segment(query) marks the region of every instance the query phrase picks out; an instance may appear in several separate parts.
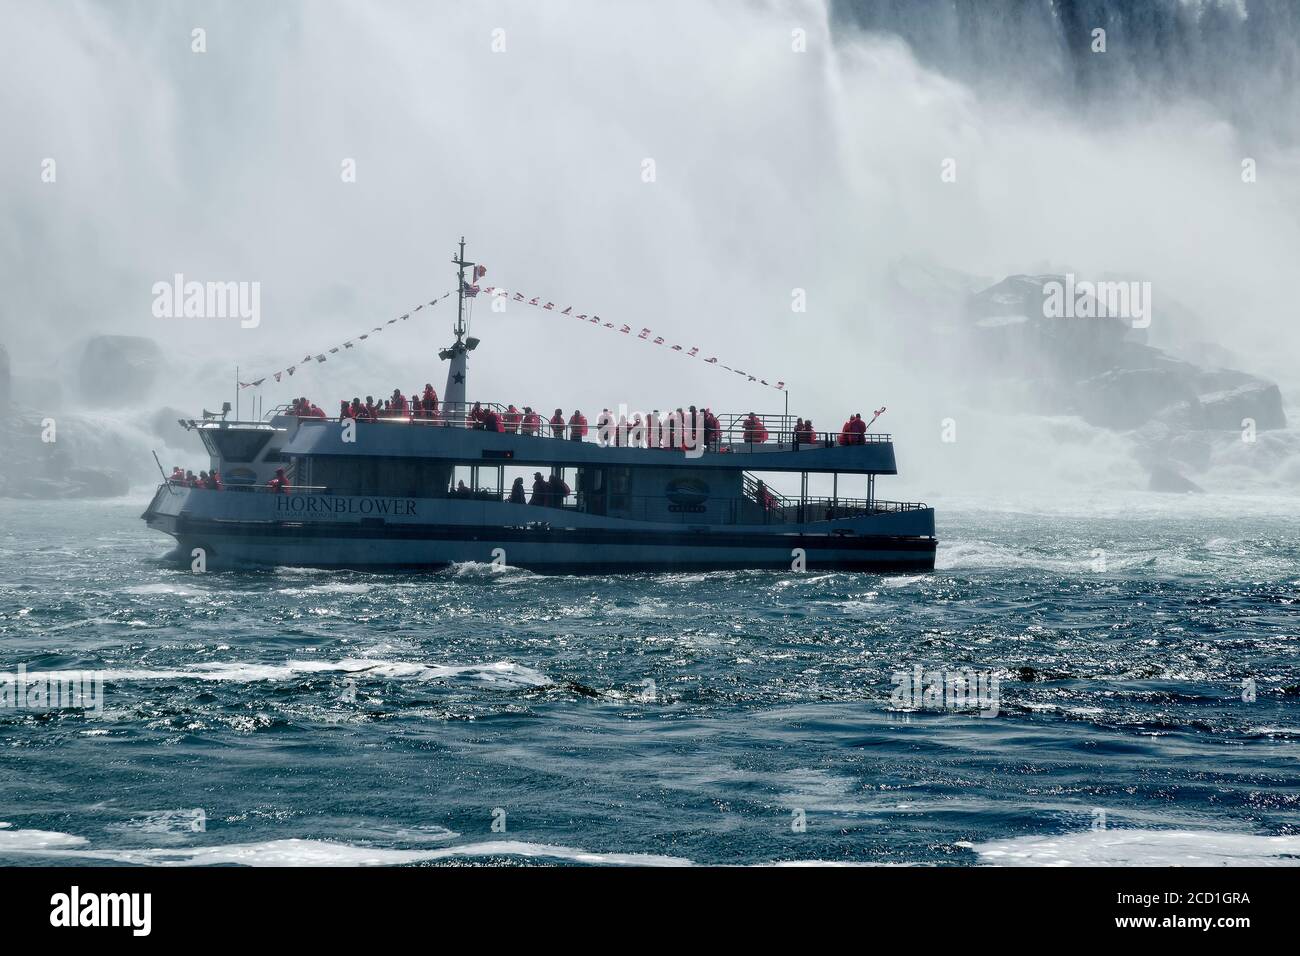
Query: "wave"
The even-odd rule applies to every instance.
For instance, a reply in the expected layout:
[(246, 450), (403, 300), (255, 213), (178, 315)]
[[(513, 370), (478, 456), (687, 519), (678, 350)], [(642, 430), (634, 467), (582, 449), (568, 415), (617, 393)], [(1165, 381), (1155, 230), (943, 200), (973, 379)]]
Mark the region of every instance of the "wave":
[[(287, 681), (307, 675), (333, 674), (424, 681), (455, 679), (475, 680), (490, 685), (513, 687), (541, 687), (553, 685), (553, 681), (541, 672), (509, 661), (466, 665), (438, 665), (415, 662), (348, 659), (339, 661), (298, 661), (275, 664), (231, 661), (204, 663), (173, 669), (111, 669), (96, 671), (105, 682), (134, 682), (188, 680), (240, 682)], [(56, 679), (61, 671), (28, 671), (25, 676), (29, 682), (47, 678)], [(14, 673), (0, 673), (0, 681), (12, 681), (18, 679)]]
[(1108, 829), (1075, 833), (1052, 837), (1030, 836), (983, 843), (973, 847), (983, 862), (994, 865), (1034, 866), (1300, 866), (1300, 836), (1269, 836), (1253, 834), (1207, 831), (1128, 829)]
[(525, 569), (509, 565), (500, 565), (487, 562), (466, 561), (453, 563), (444, 573), (459, 579), (489, 579), (509, 575), (513, 577), (531, 576), (535, 574)]
[(394, 866), (463, 858), (514, 857), (529, 860), (552, 860), (589, 865), (651, 866), (690, 866), (691, 860), (654, 854), (595, 852), (572, 847), (507, 840), (489, 841), (445, 847), (410, 849), (371, 846), (314, 839), (289, 839), (178, 848), (92, 849), (84, 837), (49, 831), (7, 829), (11, 824), (3, 823), (0, 828), (0, 856), (29, 856), (70, 859), (93, 859), (128, 865), (155, 866), (192, 866), (237, 865), (255, 867), (310, 866), (323, 867)]

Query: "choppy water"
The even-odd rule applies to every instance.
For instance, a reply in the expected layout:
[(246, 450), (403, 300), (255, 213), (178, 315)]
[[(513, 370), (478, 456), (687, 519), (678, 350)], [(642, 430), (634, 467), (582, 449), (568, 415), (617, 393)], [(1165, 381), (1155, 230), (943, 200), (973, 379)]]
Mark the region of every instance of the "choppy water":
[[(878, 863), (1119, 862), (1300, 862), (1300, 521), (1291, 502), (1143, 496), (1106, 505), (1031, 511), (941, 505), (939, 571), (922, 577), (770, 572), (555, 578), (470, 564), (441, 573), (386, 575), (313, 571), (193, 575), (158, 563), (167, 543), (137, 520), (145, 502), (7, 503), (0, 539), (0, 671), (103, 670), (104, 713), (0, 711), (0, 863), (354, 863), (556, 861), (755, 863), (810, 860)], [(891, 700), (894, 672), (919, 666), (987, 670), (999, 676), (998, 716), (899, 709)], [(1255, 700), (1243, 700), (1243, 679), (1255, 681)], [(493, 830), (494, 810), (504, 810), (504, 832)]]

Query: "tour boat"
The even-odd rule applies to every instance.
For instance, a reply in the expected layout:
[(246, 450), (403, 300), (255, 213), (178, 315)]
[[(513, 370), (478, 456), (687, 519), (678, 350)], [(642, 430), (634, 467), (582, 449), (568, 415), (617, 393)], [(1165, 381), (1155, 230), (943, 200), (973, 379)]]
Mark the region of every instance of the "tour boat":
[[(506, 413), (501, 403), (467, 401), (468, 357), (480, 341), (467, 335), (466, 299), (478, 290), (467, 280), (463, 239), (456, 259), (458, 311), (453, 344), (438, 354), (450, 367), (436, 417), (403, 416), (362, 421), (299, 417), (283, 406), (254, 421), (210, 417), (184, 423), (201, 439), (224, 489), (197, 488), (164, 479), (142, 517), (149, 525), (176, 538), (175, 556), (211, 569), (294, 566), (366, 569), (428, 567), (474, 562), (566, 573), (734, 569), (916, 571), (933, 569), (936, 549), (934, 510), (923, 503), (884, 501), (875, 496), (875, 478), (897, 473), (892, 436), (868, 431), (843, 444), (839, 432), (797, 433), (789, 415), (716, 414), (718, 429), (705, 440), (697, 426), (672, 421), (672, 440), (647, 442), (648, 423), (607, 422), (583, 438), (554, 437), (544, 421), (541, 435), (473, 428), (472, 407)], [(557, 475), (572, 493), (523, 504), (510, 500), (507, 471)], [(786, 497), (771, 489), (772, 475), (799, 476), (800, 494)], [(809, 475), (830, 475), (831, 494), (810, 495)], [(863, 496), (842, 497), (839, 490), (855, 477)], [(284, 487), (268, 487), (282, 468)]]

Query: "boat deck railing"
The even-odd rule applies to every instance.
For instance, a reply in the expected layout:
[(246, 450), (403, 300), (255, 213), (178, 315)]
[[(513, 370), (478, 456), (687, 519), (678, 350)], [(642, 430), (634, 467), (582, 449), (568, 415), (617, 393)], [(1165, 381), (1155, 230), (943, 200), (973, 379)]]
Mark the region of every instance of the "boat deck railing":
[[(672, 412), (660, 417), (660, 442), (651, 446), (649, 430), (639, 415), (630, 421), (613, 423), (602, 433), (599, 414), (588, 418), (584, 436), (573, 438), (576, 427), (569, 424), (567, 415), (563, 425), (553, 425), (548, 415), (537, 411), (538, 423), (525, 423), (522, 408), (511, 412), (509, 407), (495, 402), (467, 402), (463, 403), (441, 403), (434, 409), (409, 407), (401, 414), (379, 410), (375, 419), (361, 418), (359, 424), (484, 429), (480, 415), (490, 409), (501, 418), (505, 432), (555, 440), (578, 440), (623, 447), (651, 447), (677, 449), (696, 444), (687, 427), (668, 417)], [(752, 420), (748, 413), (723, 413), (715, 416), (720, 426), (715, 430), (705, 430), (699, 417), (699, 442), (710, 451), (783, 452), (851, 445), (891, 443), (890, 433), (798, 430), (795, 419), (787, 415), (754, 415)], [(280, 405), (268, 412), (265, 421), (281, 416), (293, 416), (292, 405)], [(342, 421), (340, 417), (303, 416), (305, 421)]]

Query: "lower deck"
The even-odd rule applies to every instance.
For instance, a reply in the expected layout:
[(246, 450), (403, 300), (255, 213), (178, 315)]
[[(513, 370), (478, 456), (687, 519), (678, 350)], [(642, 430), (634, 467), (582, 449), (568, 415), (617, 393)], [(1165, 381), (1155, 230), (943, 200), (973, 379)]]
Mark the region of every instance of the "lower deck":
[(470, 561), (549, 571), (593, 572), (743, 568), (897, 570), (933, 569), (936, 542), (931, 508), (812, 520), (728, 525), (615, 518), (566, 508), (481, 500), (398, 498), (256, 491), (212, 491), (162, 485), (143, 516), (151, 528), (173, 535), (178, 544), (177, 556), (187, 561), (200, 548), (208, 568), (290, 565), (357, 568), (439, 566)]

